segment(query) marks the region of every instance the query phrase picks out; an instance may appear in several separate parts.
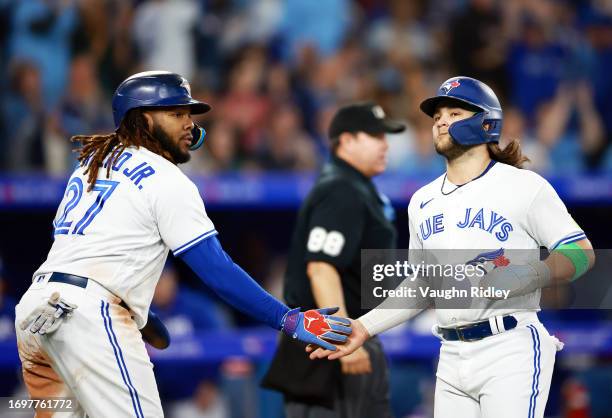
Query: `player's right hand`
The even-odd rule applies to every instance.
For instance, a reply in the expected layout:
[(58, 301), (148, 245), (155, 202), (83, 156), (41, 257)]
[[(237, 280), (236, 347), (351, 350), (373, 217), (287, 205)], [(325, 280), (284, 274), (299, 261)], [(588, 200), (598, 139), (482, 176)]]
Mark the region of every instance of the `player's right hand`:
[(283, 319), (281, 329), (288, 335), (303, 342), (316, 345), (324, 348), (330, 351), (336, 351), (335, 346), (328, 341), (335, 343), (344, 343), (347, 339), (347, 335), (351, 335), (351, 324), (349, 319), (334, 316), (330, 315), (337, 312), (339, 308), (334, 308), (325, 308), (309, 310), (302, 313), (299, 308), (292, 309), (286, 313)]
[(29, 331), (35, 334), (37, 333), (41, 335), (50, 334), (57, 330), (65, 318), (69, 318), (77, 307), (77, 305), (68, 302), (61, 298), (59, 292), (53, 292), (50, 298), (42, 305), (37, 308), (25, 319), (19, 324), (22, 331), (29, 327)]
[(330, 360), (338, 359), (349, 355), (354, 352), (364, 344), (366, 340), (370, 338), (369, 333), (359, 320), (350, 320), (352, 327), (352, 332), (349, 338), (347, 339), (345, 344), (335, 346), (336, 350), (330, 350), (319, 347), (317, 348), (312, 345), (306, 346), (306, 351), (310, 353), (310, 360), (326, 358)]

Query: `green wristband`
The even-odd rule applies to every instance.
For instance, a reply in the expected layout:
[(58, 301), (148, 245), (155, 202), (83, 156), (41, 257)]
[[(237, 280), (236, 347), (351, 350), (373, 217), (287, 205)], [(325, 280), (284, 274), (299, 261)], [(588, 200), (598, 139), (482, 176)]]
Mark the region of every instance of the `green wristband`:
[(584, 274), (588, 269), (589, 261), (584, 249), (579, 246), (575, 243), (570, 243), (568, 244), (563, 244), (556, 248), (553, 252), (558, 252), (565, 256), (571, 261), (575, 268), (575, 273), (571, 280), (573, 281)]

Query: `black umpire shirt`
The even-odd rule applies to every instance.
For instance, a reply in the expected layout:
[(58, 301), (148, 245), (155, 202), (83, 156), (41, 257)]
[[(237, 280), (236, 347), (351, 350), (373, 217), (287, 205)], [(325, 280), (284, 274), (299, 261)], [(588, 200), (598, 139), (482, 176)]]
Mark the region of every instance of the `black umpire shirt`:
[(348, 315), (356, 319), (368, 311), (361, 308), (361, 273), (361, 249), (395, 249), (397, 232), (392, 222), (394, 216), (392, 208), (386, 199), (380, 195), (372, 181), (342, 159), (332, 155), (330, 162), (325, 165), (315, 185), (307, 197), (301, 208), (292, 240), (284, 288), (284, 296), (288, 305), (293, 308), (311, 309), (317, 307), (312, 293), (310, 281), (306, 272), (307, 263), (311, 261), (322, 261), (332, 265), (339, 271)]

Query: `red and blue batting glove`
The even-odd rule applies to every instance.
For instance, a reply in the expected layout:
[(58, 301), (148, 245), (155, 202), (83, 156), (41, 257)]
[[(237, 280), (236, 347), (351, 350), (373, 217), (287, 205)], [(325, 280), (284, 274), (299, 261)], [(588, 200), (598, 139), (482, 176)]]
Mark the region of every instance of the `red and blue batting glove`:
[(299, 308), (292, 309), (285, 314), (282, 321), (282, 331), (293, 338), (309, 344), (314, 344), (328, 350), (335, 351), (336, 347), (332, 344), (324, 340), (327, 340), (338, 343), (344, 343), (352, 332), (350, 320), (330, 315), (339, 310), (339, 307), (308, 310), (302, 313)]

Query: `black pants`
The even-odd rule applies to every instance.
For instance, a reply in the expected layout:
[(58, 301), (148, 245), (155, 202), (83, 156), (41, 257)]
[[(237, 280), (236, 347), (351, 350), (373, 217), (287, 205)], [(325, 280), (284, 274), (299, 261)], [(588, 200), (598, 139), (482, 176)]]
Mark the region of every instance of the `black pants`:
[(303, 403), (285, 395), (285, 410), (286, 418), (389, 418), (393, 416), (390, 406), (389, 381), (389, 374), (386, 359), (380, 342), (376, 337), (367, 341), (364, 345), (369, 354), (373, 372), (367, 374), (355, 375), (342, 374), (336, 385), (333, 405), (333, 409), (314, 404)]

